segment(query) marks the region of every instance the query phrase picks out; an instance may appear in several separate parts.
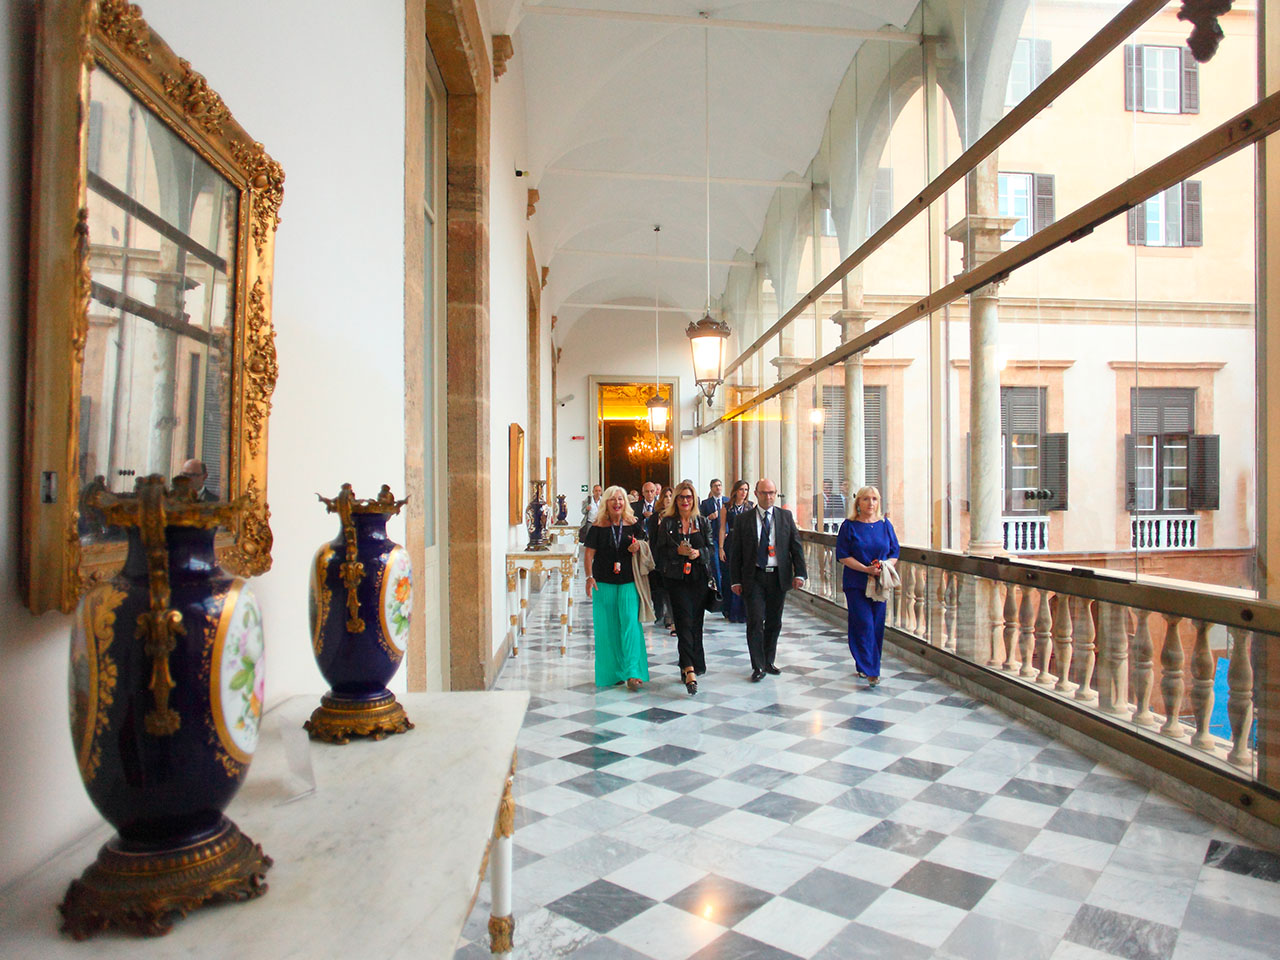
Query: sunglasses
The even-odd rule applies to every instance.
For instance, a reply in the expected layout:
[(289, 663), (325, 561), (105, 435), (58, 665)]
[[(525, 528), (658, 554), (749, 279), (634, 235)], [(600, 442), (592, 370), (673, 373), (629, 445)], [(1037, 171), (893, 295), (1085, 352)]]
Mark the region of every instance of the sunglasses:
[(693, 501), (694, 497), (687, 495), (681, 495), (676, 498), (677, 500), (682, 501)]

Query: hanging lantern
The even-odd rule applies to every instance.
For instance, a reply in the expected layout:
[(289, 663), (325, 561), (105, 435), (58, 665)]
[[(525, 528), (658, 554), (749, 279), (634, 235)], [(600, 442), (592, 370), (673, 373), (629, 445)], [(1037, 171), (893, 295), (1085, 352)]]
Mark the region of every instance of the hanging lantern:
[(661, 396), (660, 392), (655, 392), (654, 396), (645, 404), (648, 410), (649, 430), (655, 434), (666, 434), (668, 425), (670, 408), (668, 402)]
[(717, 386), (722, 382), (727, 346), (731, 331), (727, 323), (713, 319), (708, 311), (699, 322), (689, 324), (685, 334), (690, 340), (695, 381), (707, 398), (711, 399)]

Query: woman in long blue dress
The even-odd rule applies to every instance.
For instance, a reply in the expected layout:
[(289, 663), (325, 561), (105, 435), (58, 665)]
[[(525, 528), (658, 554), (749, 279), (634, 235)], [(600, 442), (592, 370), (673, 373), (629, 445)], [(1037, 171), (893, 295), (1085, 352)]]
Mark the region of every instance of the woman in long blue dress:
[[(728, 505), (724, 509), (725, 517), (720, 529), (720, 557), (722, 565), (726, 565), (731, 543), (733, 527), (739, 516), (754, 508), (754, 504), (748, 499), (750, 487), (748, 482), (740, 479), (734, 482)], [(722, 590), (723, 604), (722, 613), (729, 622), (746, 623), (745, 599), (729, 590)]]
[(880, 493), (876, 487), (866, 486), (858, 490), (854, 503), (853, 516), (842, 523), (837, 535), (836, 558), (843, 567), (843, 586), (848, 608), (848, 642), (858, 675), (867, 678), (870, 686), (876, 686), (879, 682), (886, 612), (886, 602), (871, 600), (866, 594), (867, 577), (880, 577), (882, 564), (895, 561), (899, 555), (899, 544), (891, 522), (882, 515)]

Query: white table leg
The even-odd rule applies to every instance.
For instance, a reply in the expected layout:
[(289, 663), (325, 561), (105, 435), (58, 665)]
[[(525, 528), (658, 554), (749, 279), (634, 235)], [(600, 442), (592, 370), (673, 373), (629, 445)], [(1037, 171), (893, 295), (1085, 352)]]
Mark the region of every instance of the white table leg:
[(513, 758), (512, 773), (508, 775), (498, 814), (490, 864), (491, 912), (489, 927), (491, 953), (497, 956), (510, 954), (513, 948), (514, 921), (512, 901), (512, 838), (514, 830), (515, 805), (512, 795), (512, 786), (515, 762)]
[(517, 658), (519, 650), (519, 632), (517, 628), (518, 618), (517, 572), (513, 561), (508, 560), (506, 566), (506, 607), (509, 618), (509, 629), (512, 647), (512, 656)]
[(518, 630), (521, 635), (526, 631), (526, 623), (529, 589), (529, 571), (520, 566), (518, 573), (519, 577), (519, 596)]

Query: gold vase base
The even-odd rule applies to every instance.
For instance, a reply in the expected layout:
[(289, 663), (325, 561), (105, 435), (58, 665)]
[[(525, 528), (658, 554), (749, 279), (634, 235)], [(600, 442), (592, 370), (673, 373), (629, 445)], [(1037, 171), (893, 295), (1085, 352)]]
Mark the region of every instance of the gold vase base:
[(79, 941), (110, 928), (145, 936), (160, 936), (169, 933), (175, 921), (209, 902), (253, 900), (268, 891), (264, 876), (274, 861), (255, 843), (243, 834), (235, 824), (224, 818), (221, 830), (213, 838), (189, 846), (160, 852), (132, 853), (119, 850), (116, 838), (102, 847), (95, 862), (78, 879), (72, 881), (59, 908), (63, 918), (61, 930)]
[(389, 735), (405, 733), (415, 727), (392, 693), (372, 701), (350, 701), (328, 695), (322, 696), (321, 706), (316, 709), (304, 726), (312, 739), (337, 744), (347, 744), (352, 736), (361, 736), (381, 740)]

